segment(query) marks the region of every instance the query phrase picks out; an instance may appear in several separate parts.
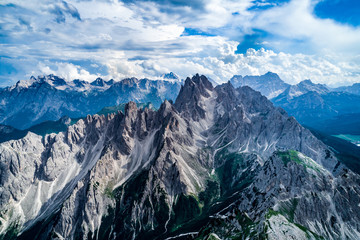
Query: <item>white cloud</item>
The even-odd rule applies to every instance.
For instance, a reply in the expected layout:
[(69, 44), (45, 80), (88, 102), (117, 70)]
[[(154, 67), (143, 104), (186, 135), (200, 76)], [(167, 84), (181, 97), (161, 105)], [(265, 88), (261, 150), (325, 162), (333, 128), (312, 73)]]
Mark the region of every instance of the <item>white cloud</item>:
[(354, 51), (358, 54), (360, 54), (360, 48), (359, 44), (360, 38), (360, 28), (356, 28), (346, 25), (338, 23), (330, 19), (320, 19), (313, 14), (314, 6), (319, 1), (303, 0), (293, 0), (282, 6), (270, 9), (262, 12), (255, 17), (253, 23), (254, 27), (268, 31), (275, 35), (283, 37), (287, 39), (305, 41), (314, 53), (321, 54), (325, 54), (329, 52), (340, 52), (344, 54), (349, 54), (353, 55)]
[(51, 66), (46, 65), (46, 63), (40, 62), (38, 65), (38, 70), (40, 71), (40, 75), (46, 75), (53, 74), (55, 73), (56, 75), (65, 79), (71, 80), (76, 79), (81, 79), (89, 82), (93, 81), (98, 77), (100, 76), (92, 74), (91, 74), (87, 71), (79, 66), (69, 63), (54, 62), (54, 68), (49, 67)]
[[(360, 29), (343, 25), (330, 20), (319, 19), (312, 13), (315, 2), (308, 0), (293, 0), (286, 4), (280, 4), (263, 11), (250, 11), (251, 0), (234, 1), (230, 0), (213, 0), (180, 5), (173, 4), (171, 8), (166, 5), (169, 1), (158, 3), (147, 1), (140, 4), (126, 4), (120, 1), (90, 1), (68, 0), (66, 5), (60, 1), (37, 0), (31, 1), (5, 1), (1, 4), (14, 3), (22, 8), (9, 7), (9, 11), (2, 15), (0, 22), (6, 37), (0, 47), (2, 54), (10, 57), (9, 62), (18, 69), (17, 73), (10, 76), (15, 81), (24, 76), (53, 73), (58, 74), (68, 79), (79, 78), (93, 81), (99, 74), (95, 69), (104, 68), (108, 72), (102, 77), (118, 79), (131, 76), (144, 77), (154, 77), (166, 72), (173, 71), (184, 77), (197, 73), (206, 74), (218, 81), (226, 81), (234, 74), (248, 75), (261, 74), (272, 71), (277, 73), (288, 82), (293, 83), (309, 78), (317, 82), (333, 84), (347, 84), (360, 81), (359, 73), (360, 63)], [(251, 49), (245, 54), (235, 54), (238, 44), (243, 41), (244, 35), (252, 33), (254, 28), (271, 34), (260, 40), (267, 46), (272, 46), (275, 51), (261, 49), (257, 51)], [(193, 36), (183, 36), (184, 28), (196, 28), (216, 36), (199, 35)], [(62, 11), (60, 15), (53, 12), (57, 6)], [(91, 61), (90, 66), (82, 65), (81, 61)], [(261, 1), (260, 5), (267, 5), (267, 1)], [(64, 18), (57, 22), (59, 16)]]

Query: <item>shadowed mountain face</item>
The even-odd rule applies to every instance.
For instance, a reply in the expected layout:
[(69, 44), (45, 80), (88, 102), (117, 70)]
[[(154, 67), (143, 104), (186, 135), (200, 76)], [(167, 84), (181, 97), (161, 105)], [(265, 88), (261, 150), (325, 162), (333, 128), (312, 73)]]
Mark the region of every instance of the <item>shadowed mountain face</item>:
[(360, 235), (360, 206), (360, 177), (341, 164), (329, 148), (283, 110), (275, 107), (266, 97), (248, 87), (234, 88), (230, 82), (214, 88), (205, 76), (196, 75), (192, 78), (187, 78), (174, 104), (164, 101), (158, 110), (140, 109), (132, 101), (126, 105), (124, 112), (116, 114), (90, 116), (69, 127), (67, 131), (42, 137), (31, 133), (21, 139), (0, 144), (1, 181), (0, 196), (0, 231), (2, 239), (52, 239), (164, 239), (168, 237), (183, 236), (200, 239), (223, 238), (250, 239), (358, 239)]
[(0, 90), (0, 124), (7, 125), (20, 129), (25, 129), (42, 122), (50, 120), (54, 121), (59, 119), (64, 116), (68, 116), (71, 118), (77, 118), (96, 113), (106, 106), (112, 106), (133, 101), (138, 103), (151, 102), (157, 107), (166, 99), (174, 101), (181, 87), (181, 82), (176, 80), (156, 80), (129, 78), (119, 82), (109, 81), (105, 81), (100, 78), (91, 83), (79, 80), (74, 80), (70, 82), (50, 74), (49, 76), (36, 78), (32, 77), (29, 81), (20, 81), (14, 86), (5, 88)]

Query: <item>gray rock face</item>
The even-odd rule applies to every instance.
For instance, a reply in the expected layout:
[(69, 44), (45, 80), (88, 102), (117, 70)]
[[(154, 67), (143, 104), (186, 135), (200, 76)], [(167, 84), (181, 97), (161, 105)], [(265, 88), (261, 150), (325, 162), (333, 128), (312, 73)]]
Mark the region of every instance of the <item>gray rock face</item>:
[(205, 109), (202, 108), (199, 103), (202, 100), (201, 97), (205, 97), (206, 98), (210, 97), (209, 91), (213, 90), (211, 83), (207, 80), (205, 76), (197, 75), (191, 79), (190, 78), (186, 78), (184, 87), (182, 87), (178, 96), (175, 103), (175, 107), (181, 112), (183, 116), (187, 118), (191, 118), (196, 121), (205, 118)]
[[(33, 238), (42, 239), (162, 239), (190, 232), (202, 239), (211, 236), (250, 238), (266, 236), (272, 239), (287, 239), (280, 234), (287, 231), (296, 239), (316, 238), (320, 236), (330, 239), (358, 238), (360, 230), (359, 221), (359, 176), (346, 169), (326, 146), (281, 109), (275, 107), (264, 96), (248, 87), (235, 88), (229, 83), (213, 88), (204, 75), (187, 78), (174, 105), (165, 100), (158, 110), (138, 109), (133, 101), (127, 104), (123, 113), (90, 116), (69, 127), (67, 131), (42, 137), (29, 133), (25, 138), (0, 144), (1, 181), (0, 196), (0, 237), (17, 235), (19, 239)], [(137, 82), (133, 79), (128, 79), (127, 87)]]
[(91, 83), (79, 80), (74, 80), (70, 82), (55, 76), (50, 75), (45, 77), (32, 78), (28, 81), (19, 81), (16, 85), (2, 89), (0, 89), (0, 123), (12, 126), (19, 129), (24, 129), (39, 123), (50, 120), (57, 120), (66, 115), (72, 118), (82, 117), (88, 114), (94, 114), (107, 106), (113, 106), (131, 101), (141, 103), (152, 102), (156, 108), (166, 99), (174, 101), (181, 87), (181, 82), (179, 81), (139, 79), (133, 78), (125, 79), (119, 82), (109, 81), (105, 81), (99, 78)]
[[(234, 193), (237, 199), (231, 205), (215, 214), (206, 226), (199, 231), (197, 238), (206, 237), (211, 231), (222, 239), (226, 239), (231, 237), (241, 239), (257, 238), (282, 239), (357, 239), (359, 235), (359, 227), (349, 227), (358, 225), (355, 219), (359, 219), (359, 177), (347, 171), (336, 177), (314, 161), (300, 153), (295, 151), (283, 152), (278, 151), (265, 162), (254, 161), (254, 157), (242, 154), (238, 158), (245, 162), (246, 169), (233, 163), (226, 166), (236, 168), (232, 171), (242, 174), (233, 175), (231, 185), (226, 188), (237, 188), (238, 180), (245, 176), (252, 180), (250, 185)], [(351, 200), (344, 202), (351, 194)]]

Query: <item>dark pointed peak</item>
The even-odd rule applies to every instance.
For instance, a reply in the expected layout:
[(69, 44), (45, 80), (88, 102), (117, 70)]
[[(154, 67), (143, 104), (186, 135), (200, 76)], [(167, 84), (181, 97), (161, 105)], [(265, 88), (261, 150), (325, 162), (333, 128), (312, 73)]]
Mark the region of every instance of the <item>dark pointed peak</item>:
[(205, 111), (199, 105), (199, 101), (201, 101), (201, 96), (206, 98), (210, 97), (210, 92), (214, 90), (212, 85), (206, 77), (202, 75), (197, 74), (190, 79), (189, 77), (186, 79), (184, 84), (181, 88), (178, 97), (177, 97), (174, 105), (178, 112), (179, 112), (185, 116), (191, 118), (196, 121), (200, 119), (205, 117)]
[(53, 84), (57, 86), (62, 86), (67, 84), (64, 78), (63, 78), (56, 76), (52, 76), (51, 81), (52, 79)]
[(74, 82), (72, 83), (74, 83), (76, 87), (83, 87), (89, 82), (83, 81), (85, 80), (76, 79), (72, 81)]
[(31, 76), (29, 80), (32, 81), (36, 81), (37, 79), (33, 76)]
[(199, 75), (198, 73), (192, 77), (190, 80), (189, 76), (185, 81), (184, 87), (186, 87), (186, 85), (192, 86), (196, 85), (195, 86), (203, 90), (205, 89), (212, 90), (213, 90), (213, 87), (211, 83), (206, 76), (202, 75)]
[(105, 84), (105, 82), (102, 78), (98, 77), (97, 79), (90, 83), (92, 86), (96, 86), (103, 87)]
[(187, 77), (185, 81), (183, 86), (181, 88), (178, 96), (175, 102), (175, 107), (178, 109), (181, 105), (188, 104), (186, 103), (192, 100), (190, 99), (196, 99), (197, 102), (201, 95), (202, 96), (209, 97), (209, 95), (208, 91), (212, 91), (213, 90), (213, 86), (212, 85), (207, 78), (203, 75), (196, 74), (191, 78)]

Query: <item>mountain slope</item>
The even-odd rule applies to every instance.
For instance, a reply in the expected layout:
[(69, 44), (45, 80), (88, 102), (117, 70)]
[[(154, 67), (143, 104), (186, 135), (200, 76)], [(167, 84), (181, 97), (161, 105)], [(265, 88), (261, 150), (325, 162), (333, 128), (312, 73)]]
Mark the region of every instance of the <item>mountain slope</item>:
[(29, 133), (25, 138), (0, 144), (1, 182), (0, 196), (1, 220), (0, 234), (4, 240), (16, 236), (20, 239), (36, 238), (95, 239), (163, 239), (176, 236), (193, 236), (201, 239), (219, 236), (223, 237), (284, 239), (283, 232), (288, 231), (296, 239), (312, 239), (321, 238), (332, 239), (359, 238), (360, 202), (359, 176), (353, 173), (342, 165), (328, 147), (315, 137), (281, 109), (275, 107), (264, 96), (248, 87), (235, 89), (230, 83), (215, 87), (202, 75), (186, 79), (174, 104), (164, 101), (157, 112), (150, 109), (138, 109), (134, 103), (127, 104), (124, 113), (88, 117), (71, 126), (63, 133), (47, 135), (43, 138)]
[(125, 79), (119, 82), (109, 81), (105, 81), (99, 78), (92, 83), (88, 83), (84, 81), (76, 80), (69, 82), (50, 74), (49, 76), (36, 78), (32, 77), (29, 81), (19, 81), (16, 85), (0, 90), (0, 123), (20, 129), (25, 129), (36, 124), (49, 120), (57, 120), (64, 116), (68, 116), (71, 118), (76, 118), (96, 113), (106, 106), (112, 106), (131, 101), (139, 102), (152, 102), (155, 107), (159, 107), (162, 101), (166, 99), (173, 100), (175, 99), (182, 84), (178, 81), (139, 79), (133, 78)]

